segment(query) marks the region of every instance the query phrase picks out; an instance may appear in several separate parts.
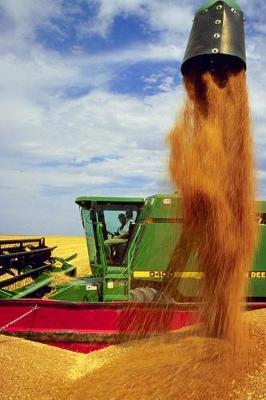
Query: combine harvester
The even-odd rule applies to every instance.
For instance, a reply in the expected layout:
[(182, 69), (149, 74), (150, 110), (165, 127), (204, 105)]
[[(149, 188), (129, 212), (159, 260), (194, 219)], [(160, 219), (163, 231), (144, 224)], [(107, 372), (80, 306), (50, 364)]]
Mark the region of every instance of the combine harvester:
[[(196, 323), (198, 306), (195, 301), (199, 294), (204, 277), (198, 269), (195, 254), (185, 254), (182, 233), (182, 220), (181, 199), (178, 194), (159, 194), (146, 198), (78, 197), (75, 203), (80, 207), (82, 223), (85, 231), (92, 276), (74, 278), (75, 268), (69, 263), (75, 256), (63, 260), (52, 256), (52, 248), (46, 248), (44, 238), (0, 242), (0, 332), (47, 343), (76, 351), (87, 352), (132, 338), (165, 331), (178, 329)], [(212, 0), (204, 4), (197, 12), (181, 69), (184, 76), (190, 68), (205, 70), (245, 66), (245, 54), (243, 12), (233, 0), (219, 1)], [(260, 202), (258, 218), (260, 239), (252, 269), (248, 274), (248, 288), (246, 309), (266, 308), (266, 224), (266, 202)], [(177, 290), (169, 294), (166, 289), (169, 279), (175, 280)], [(56, 279), (57, 273), (70, 275), (69, 279)]]

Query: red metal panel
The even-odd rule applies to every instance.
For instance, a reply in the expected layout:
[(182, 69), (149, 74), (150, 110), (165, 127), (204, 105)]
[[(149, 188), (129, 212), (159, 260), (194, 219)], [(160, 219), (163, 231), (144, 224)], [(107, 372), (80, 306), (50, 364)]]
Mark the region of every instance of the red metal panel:
[[(116, 343), (122, 340), (122, 335), (141, 334), (176, 330), (196, 323), (198, 318), (197, 306), (192, 304), (182, 305), (167, 305), (115, 303), (73, 303), (39, 299), (41, 300), (22, 299), (20, 300), (0, 300), (0, 330), (11, 333), (26, 334), (30, 333), (46, 335), (48, 338), (50, 334), (58, 334), (58, 340), (53, 338), (45, 340), (46, 343), (71, 350), (86, 353), (108, 346), (110, 342), (106, 338), (112, 337)], [(266, 308), (266, 303), (250, 303), (246, 308), (251, 309)], [(62, 333), (70, 334), (70, 342), (63, 339)], [(74, 335), (72, 340), (71, 333), (80, 335), (80, 342)], [(84, 334), (93, 335), (84, 342)]]
[(0, 302), (0, 329), (9, 324), (5, 330), (10, 332), (27, 330), (28, 331), (68, 331), (92, 333), (105, 333), (112, 334), (120, 332), (120, 333), (147, 332), (177, 329), (192, 323), (195, 321), (194, 312), (190, 310), (179, 310), (171, 307), (167, 312), (163, 306), (138, 305), (130, 306), (124, 303), (100, 304), (86, 304), (82, 303), (78, 304), (45, 300), (4, 300)]

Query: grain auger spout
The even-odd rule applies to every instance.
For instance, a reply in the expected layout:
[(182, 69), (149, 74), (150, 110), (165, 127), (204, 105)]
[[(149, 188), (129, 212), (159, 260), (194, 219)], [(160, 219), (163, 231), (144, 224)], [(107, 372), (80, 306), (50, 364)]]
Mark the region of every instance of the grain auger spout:
[(218, 0), (209, 0), (202, 5), (195, 15), (193, 24), (181, 69), (182, 74), (185, 76), (195, 72), (202, 74), (207, 71), (232, 71), (246, 68), (245, 40), (244, 25), (244, 15), (238, 4), (232, 0), (216, 1)]

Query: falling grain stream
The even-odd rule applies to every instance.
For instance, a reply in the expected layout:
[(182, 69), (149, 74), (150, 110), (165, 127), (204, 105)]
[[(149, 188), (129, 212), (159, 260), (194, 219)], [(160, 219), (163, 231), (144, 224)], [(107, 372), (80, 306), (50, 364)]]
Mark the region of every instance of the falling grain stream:
[(253, 155), (248, 99), (246, 84), (245, 71), (241, 69), (227, 74), (207, 73), (200, 75), (196, 74), (185, 78), (187, 97), (183, 111), (169, 138), (171, 148), (170, 167), (171, 174), (176, 187), (181, 189), (183, 200), (184, 225), (183, 232), (187, 246), (196, 252), (199, 266), (205, 277), (202, 298), (203, 302), (202, 317), (206, 336), (222, 337), (236, 341), (240, 324), (240, 304), (245, 292), (245, 274), (250, 266), (256, 241)]

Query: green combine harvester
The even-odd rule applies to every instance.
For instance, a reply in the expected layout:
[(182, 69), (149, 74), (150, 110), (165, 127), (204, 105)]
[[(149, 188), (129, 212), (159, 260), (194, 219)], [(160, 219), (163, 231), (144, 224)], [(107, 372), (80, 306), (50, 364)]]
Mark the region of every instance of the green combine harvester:
[[(90, 264), (92, 275), (78, 278), (72, 278), (61, 284), (55, 284), (54, 276), (59, 272), (71, 275), (75, 274), (75, 267), (68, 263), (73, 257), (67, 260), (61, 260), (61, 268), (54, 264), (59, 260), (51, 255), (53, 249), (45, 247), (44, 239), (35, 240), (0, 242), (0, 272), (2, 276), (11, 276), (0, 282), (0, 298), (13, 299), (45, 296), (50, 299), (74, 302), (112, 302), (129, 301), (142, 303), (155, 302), (193, 302), (198, 296), (204, 276), (198, 269), (195, 254), (183, 254), (182, 231), (182, 221), (181, 198), (178, 194), (157, 194), (146, 199), (138, 198), (90, 197), (78, 197), (75, 203), (80, 207), (82, 223), (85, 231), (89, 258), (88, 269)], [(253, 265), (248, 274), (248, 282), (247, 301), (263, 301), (266, 297), (266, 202), (258, 202), (260, 211), (257, 215), (260, 239)], [(170, 299), (165, 289), (169, 279), (176, 279), (176, 292)], [(30, 283), (16, 289), (14, 284), (31, 278)]]

